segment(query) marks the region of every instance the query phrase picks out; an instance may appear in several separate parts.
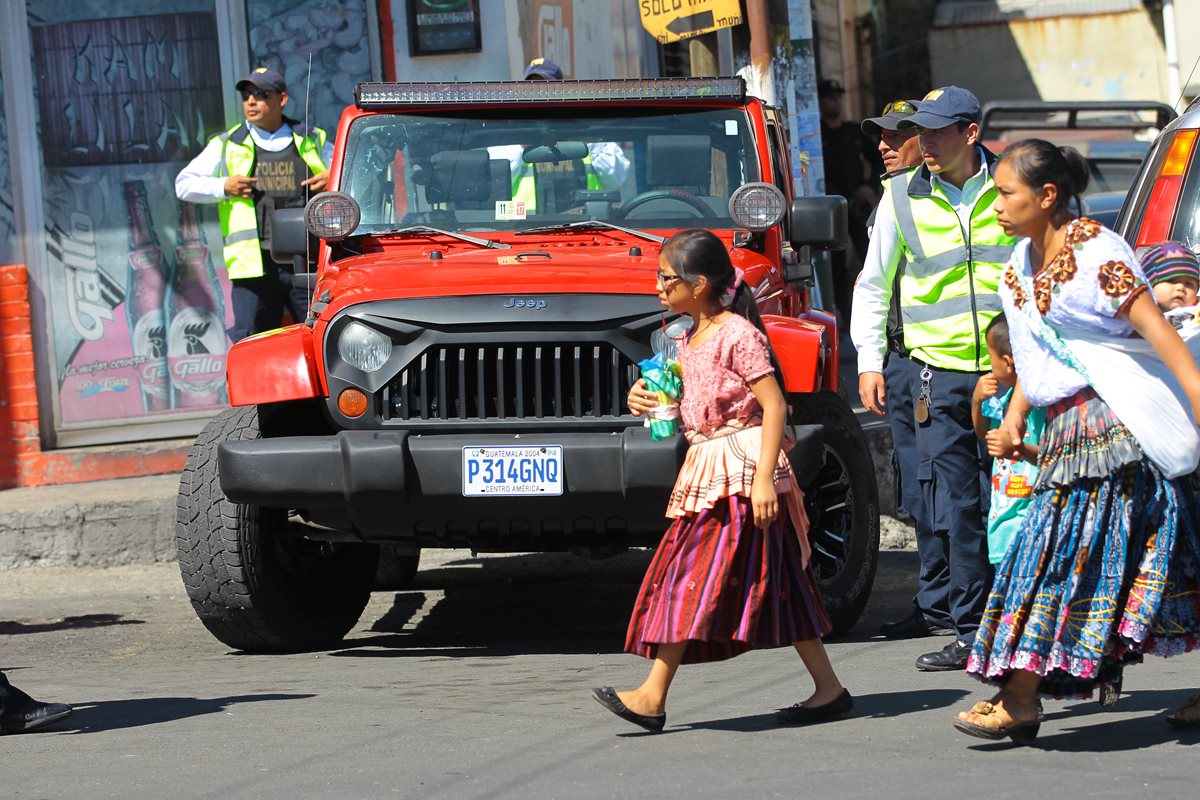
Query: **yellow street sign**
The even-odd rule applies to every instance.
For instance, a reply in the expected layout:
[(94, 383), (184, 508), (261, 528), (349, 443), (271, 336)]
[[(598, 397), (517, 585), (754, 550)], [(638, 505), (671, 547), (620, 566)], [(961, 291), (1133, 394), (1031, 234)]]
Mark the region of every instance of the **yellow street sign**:
[(682, 40), (743, 23), (740, 0), (637, 0), (643, 28), (661, 44)]

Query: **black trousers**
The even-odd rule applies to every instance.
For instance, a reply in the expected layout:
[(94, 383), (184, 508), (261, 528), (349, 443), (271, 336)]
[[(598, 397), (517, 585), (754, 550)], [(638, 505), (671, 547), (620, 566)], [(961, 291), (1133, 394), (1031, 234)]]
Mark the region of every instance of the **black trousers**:
[(902, 503), (915, 522), (920, 571), (914, 603), (930, 621), (955, 628), (959, 639), (974, 639), (991, 585), (992, 571), (987, 552), (986, 520), (990, 497), (990, 458), (975, 434), (971, 418), (971, 398), (980, 374), (932, 369), (930, 418), (924, 423), (915, 423), (912, 406), (920, 392), (922, 364), (891, 354), (886, 372), (889, 420), (895, 443), (895, 460), (899, 472)]
[(312, 288), (297, 288), (293, 286), (293, 272), (290, 265), (280, 265), (273, 261), (267, 251), (263, 251), (264, 276), (231, 280), (231, 291), (234, 316), (234, 323), (229, 332), (231, 340), (235, 342), (253, 334), (277, 328), (281, 325), (285, 306), (296, 322), (304, 322), (307, 317)]
[(4, 673), (0, 670), (0, 717), (17, 711), (33, 699), (9, 683)]

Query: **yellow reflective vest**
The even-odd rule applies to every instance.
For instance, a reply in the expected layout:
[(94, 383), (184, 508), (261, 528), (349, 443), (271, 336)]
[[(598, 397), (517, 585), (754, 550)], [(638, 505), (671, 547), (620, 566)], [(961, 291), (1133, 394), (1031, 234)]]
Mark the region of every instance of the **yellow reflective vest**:
[[(532, 164), (522, 163), (513, 175), (512, 184), (512, 199), (516, 201), (524, 201), (529, 212), (536, 209), (537, 198), (536, 165)], [(591, 190), (600, 190), (604, 188), (592, 164), (590, 153), (582, 159), (586, 178), (586, 189)]]
[[(227, 197), (218, 205), (226, 268), (230, 279), (242, 279), (260, 277), (264, 274), (257, 218), (253, 198)], [(252, 175), (255, 164), (255, 146), (246, 123), (244, 122), (217, 136), (223, 142), (217, 175), (221, 177)], [(286, 118), (284, 122), (291, 126), (295, 146), (300, 157), (314, 175), (329, 169), (320, 157), (327, 138), (324, 130)]]
[(945, 197), (934, 193), (927, 167), (919, 167), (885, 182), (885, 202), (892, 202), (900, 246), (908, 263), (899, 282), (901, 315), (905, 347), (915, 359), (937, 368), (978, 373), (991, 369), (983, 333), (990, 321), (1002, 309), (997, 289), (1016, 240), (1002, 231), (993, 208), (998, 195), (990, 173), (995, 157), (987, 154), (987, 181), (972, 207), (969, 225), (964, 225), (958, 213)]

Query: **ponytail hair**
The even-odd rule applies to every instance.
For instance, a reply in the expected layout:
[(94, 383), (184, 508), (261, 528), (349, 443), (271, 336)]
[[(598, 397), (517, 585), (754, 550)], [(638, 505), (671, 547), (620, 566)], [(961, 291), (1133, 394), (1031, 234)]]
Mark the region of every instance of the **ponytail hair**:
[(1057, 192), (1056, 201), (1052, 213), (1055, 222), (1061, 224), (1079, 215), (1082, 205), (1080, 197), (1087, 187), (1091, 175), (1086, 159), (1075, 149), (1068, 146), (1059, 147), (1047, 141), (1038, 139), (1023, 139), (1007, 148), (1000, 159), (1012, 169), (1023, 183), (1032, 188), (1038, 189), (1047, 184), (1055, 185)]

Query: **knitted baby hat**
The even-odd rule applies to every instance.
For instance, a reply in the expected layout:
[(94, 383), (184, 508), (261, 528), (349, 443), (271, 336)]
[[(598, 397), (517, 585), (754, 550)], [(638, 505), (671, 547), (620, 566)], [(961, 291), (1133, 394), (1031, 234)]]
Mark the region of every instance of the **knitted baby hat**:
[(1148, 280), (1152, 285), (1179, 277), (1188, 277), (1200, 283), (1200, 259), (1186, 246), (1177, 242), (1167, 241), (1146, 250), (1141, 256), (1141, 264)]

